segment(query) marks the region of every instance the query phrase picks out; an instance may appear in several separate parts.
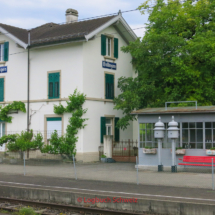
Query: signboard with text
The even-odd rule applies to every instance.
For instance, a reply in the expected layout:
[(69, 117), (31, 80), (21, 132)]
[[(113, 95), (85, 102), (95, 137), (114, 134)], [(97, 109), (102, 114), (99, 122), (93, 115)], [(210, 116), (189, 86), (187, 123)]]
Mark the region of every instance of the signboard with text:
[(7, 73), (7, 66), (2, 66), (4, 67), (0, 67), (0, 73)]
[(116, 63), (106, 62), (108, 61), (102, 61), (102, 67), (105, 68), (109, 69), (116, 70), (117, 66)]

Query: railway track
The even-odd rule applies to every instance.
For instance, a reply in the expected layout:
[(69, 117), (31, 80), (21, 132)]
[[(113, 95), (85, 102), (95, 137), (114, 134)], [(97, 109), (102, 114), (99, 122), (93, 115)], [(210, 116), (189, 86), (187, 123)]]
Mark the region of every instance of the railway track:
[(18, 212), (20, 208), (25, 207), (32, 207), (35, 211), (37, 213), (41, 215), (61, 214), (72, 215), (101, 215), (124, 215), (128, 214), (132, 215), (143, 215), (148, 213), (141, 213), (122, 211), (117, 211), (102, 209), (97, 208), (85, 207), (69, 205), (64, 205), (45, 202), (33, 201), (18, 199), (6, 198), (0, 197), (0, 210), (12, 212)]

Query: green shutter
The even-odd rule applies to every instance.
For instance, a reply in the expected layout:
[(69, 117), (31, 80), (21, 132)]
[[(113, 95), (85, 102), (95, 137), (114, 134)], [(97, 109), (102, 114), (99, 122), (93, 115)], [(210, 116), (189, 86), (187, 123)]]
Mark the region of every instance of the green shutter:
[(60, 97), (60, 73), (51, 73), (49, 74), (48, 89), (49, 87), (48, 92), (48, 97), (49, 99), (58, 98)]
[(114, 99), (114, 75), (109, 74), (105, 74), (105, 87), (106, 93), (105, 91), (106, 99)]
[(100, 124), (101, 122), (100, 127), (100, 142), (103, 143), (103, 136), (106, 135), (106, 118), (105, 117), (101, 117), (101, 119)]
[(54, 117), (50, 118), (47, 118), (47, 121), (62, 121), (62, 118), (60, 117)]
[(119, 118), (117, 117), (115, 117), (115, 141), (120, 141), (120, 132), (119, 128), (116, 127), (117, 123), (119, 120)]
[(118, 38), (114, 38), (114, 57), (117, 58), (118, 58)]
[(101, 55), (105, 56), (106, 54), (106, 36), (105, 35), (101, 35)]
[(9, 42), (5, 42), (4, 45), (4, 61), (8, 61), (9, 57)]
[(3, 102), (4, 100), (4, 78), (0, 78), (0, 102)]
[(59, 86), (60, 88), (59, 83), (60, 77), (60, 73), (54, 73), (54, 98), (59, 98)]

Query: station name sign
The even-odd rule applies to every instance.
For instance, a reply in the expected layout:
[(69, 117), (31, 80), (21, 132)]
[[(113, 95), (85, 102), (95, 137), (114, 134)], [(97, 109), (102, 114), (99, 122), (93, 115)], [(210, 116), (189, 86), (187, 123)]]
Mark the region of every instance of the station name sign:
[(7, 73), (7, 66), (2, 66), (4, 67), (0, 67), (0, 73)]
[(106, 62), (108, 61), (102, 61), (102, 67), (105, 68), (109, 69), (116, 70), (117, 66), (116, 63)]

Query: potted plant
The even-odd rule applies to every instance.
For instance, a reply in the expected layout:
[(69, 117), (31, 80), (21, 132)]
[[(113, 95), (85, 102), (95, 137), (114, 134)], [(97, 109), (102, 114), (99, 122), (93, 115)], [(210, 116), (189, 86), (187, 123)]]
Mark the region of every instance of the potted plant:
[(156, 154), (157, 151), (156, 148), (150, 147), (144, 147), (143, 149), (143, 153), (146, 154)]
[(212, 149), (206, 150), (206, 154), (209, 155), (215, 155), (215, 147), (210, 148)]
[(13, 157), (11, 157), (10, 160), (10, 164), (17, 164), (17, 159), (16, 159)]
[[(178, 155), (185, 155), (186, 151), (187, 150), (182, 147), (176, 147), (175, 154)], [(172, 150), (171, 148), (171, 152), (172, 154)]]
[(107, 161), (107, 157), (105, 155), (101, 155), (101, 162), (105, 163)]

